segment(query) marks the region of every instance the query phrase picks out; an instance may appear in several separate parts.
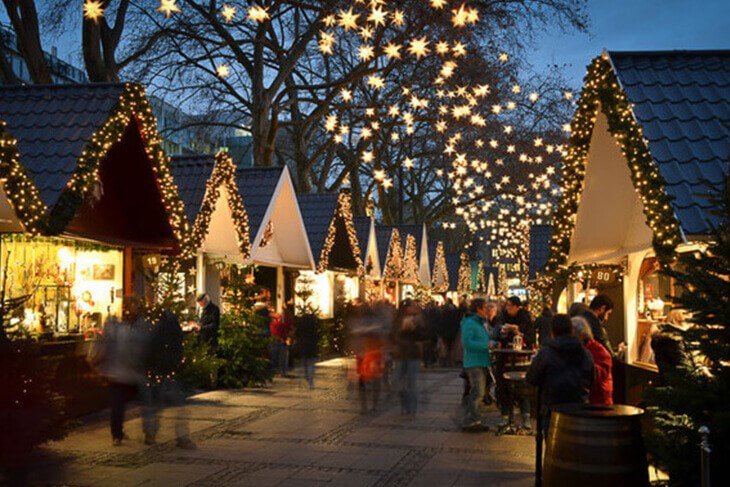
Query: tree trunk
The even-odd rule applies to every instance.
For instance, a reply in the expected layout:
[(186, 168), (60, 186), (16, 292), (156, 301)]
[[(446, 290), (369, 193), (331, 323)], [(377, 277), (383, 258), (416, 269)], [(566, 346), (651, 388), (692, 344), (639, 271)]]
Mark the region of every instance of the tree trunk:
[(82, 27), (82, 44), (84, 61), (87, 74), (91, 82), (104, 82), (109, 81), (106, 68), (102, 58), (101, 43), (101, 26), (96, 22), (84, 19)]
[(3, 0), (7, 12), (18, 40), (19, 50), (26, 63), (32, 82), (36, 84), (49, 84), (53, 82), (50, 69), (43, 52), (40, 37), (37, 13), (34, 0)]

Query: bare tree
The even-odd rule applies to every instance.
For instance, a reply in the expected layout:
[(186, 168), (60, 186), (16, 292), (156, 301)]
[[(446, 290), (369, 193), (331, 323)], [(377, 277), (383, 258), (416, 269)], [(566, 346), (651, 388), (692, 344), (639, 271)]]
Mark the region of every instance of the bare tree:
[(48, 84), (52, 83), (51, 71), (45, 58), (42, 47), (37, 11), (34, 0), (2, 0), (17, 38), (19, 50), (25, 61), (32, 81), (39, 84)]

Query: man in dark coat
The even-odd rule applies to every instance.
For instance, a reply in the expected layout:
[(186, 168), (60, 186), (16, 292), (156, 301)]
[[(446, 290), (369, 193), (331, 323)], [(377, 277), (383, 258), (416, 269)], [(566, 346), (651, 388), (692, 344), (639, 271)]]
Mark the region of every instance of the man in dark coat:
[(451, 299), (447, 297), (446, 302), (441, 311), (439, 322), (439, 335), (444, 345), (445, 357), (445, 366), (449, 367), (453, 365), (452, 357), (454, 344), (459, 331), (460, 321), (460, 312)]
[(578, 338), (572, 335), (573, 331), (572, 324), (569, 316), (564, 314), (558, 314), (553, 317), (551, 325), (552, 338), (546, 342), (532, 362), (526, 376), (528, 383), (541, 388), (541, 407), (542, 425), (547, 439), (547, 434), (550, 413), (553, 406), (564, 403), (587, 403), (590, 386), (594, 377), (594, 364), (591, 354), (583, 345)]
[(204, 293), (197, 296), (197, 304), (202, 309), (200, 320), (200, 339), (209, 344), (212, 352), (216, 351), (218, 343), (218, 335), (220, 324), (220, 311), (219, 307), (212, 303), (209, 296)]
[(503, 316), (502, 339), (510, 339), (517, 331), (523, 336), (523, 343), (525, 347), (529, 347), (535, 344), (535, 332), (532, 319), (529, 313), (523, 306), (519, 297), (515, 296), (510, 296), (506, 302), (505, 309)]
[(613, 358), (617, 356), (611, 344), (606, 330), (603, 324), (607, 320), (614, 308), (612, 300), (606, 294), (597, 294), (590, 303), (589, 310), (584, 313), (583, 317), (588, 321), (595, 340), (603, 345)]

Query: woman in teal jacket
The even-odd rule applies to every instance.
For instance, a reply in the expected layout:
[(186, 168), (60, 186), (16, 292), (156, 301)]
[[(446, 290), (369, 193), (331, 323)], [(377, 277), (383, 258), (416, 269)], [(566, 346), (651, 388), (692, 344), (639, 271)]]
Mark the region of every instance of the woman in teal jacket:
[(486, 380), (485, 371), (491, 364), (491, 355), (489, 350), (490, 338), (485, 326), (485, 322), (487, 318), (487, 303), (485, 299), (475, 298), (470, 302), (469, 314), (461, 321), (461, 334), (464, 353), (463, 366), (471, 386), (467, 404), (467, 411), (464, 425), (464, 429), (483, 429), (478, 411), (479, 403), (485, 395)]

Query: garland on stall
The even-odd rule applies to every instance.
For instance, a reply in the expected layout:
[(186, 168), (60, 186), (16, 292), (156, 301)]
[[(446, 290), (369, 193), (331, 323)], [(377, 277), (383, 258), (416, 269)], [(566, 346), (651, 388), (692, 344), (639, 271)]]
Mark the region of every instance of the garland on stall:
[(460, 295), (466, 295), (471, 294), (472, 290), (471, 270), (471, 266), (469, 258), (466, 253), (461, 253), (460, 258), (460, 265), (459, 269), (458, 278), (457, 290)]
[(129, 123), (136, 122), (141, 134), (144, 147), (157, 181), (172, 231), (182, 251), (188, 254), (190, 247), (188, 241), (189, 227), (184, 211), (184, 206), (179, 196), (170, 171), (170, 160), (161, 147), (161, 139), (157, 130), (157, 123), (142, 86), (128, 82), (116, 105), (103, 125), (94, 133), (77, 161), (77, 167), (57, 203), (51, 211), (49, 218), (48, 231), (52, 234), (58, 234), (66, 227), (76, 214), (79, 207), (92, 193), (99, 180), (100, 167), (110, 148), (121, 140)]
[(202, 245), (208, 233), (210, 222), (218, 200), (221, 195), (221, 187), (226, 190), (228, 206), (231, 213), (239, 249), (244, 260), (249, 259), (251, 251), (249, 237), (249, 220), (235, 179), (236, 167), (230, 156), (224, 152), (218, 152), (215, 157), (215, 166), (207, 183), (204, 197), (193, 227), (192, 236), (190, 243), (192, 252), (197, 251)]
[(408, 233), (406, 240), (405, 253), (403, 264), (402, 281), (406, 283), (415, 284), (419, 282), (418, 253), (417, 251), (416, 240), (414, 236)]
[(0, 180), (2, 187), (18, 218), (27, 232), (33, 235), (40, 233), (45, 226), (47, 221), (46, 206), (42, 201), (38, 190), (21, 165), (19, 153), (17, 147), (17, 141), (11, 134), (6, 131), (6, 124), (0, 120)]
[(337, 231), (337, 227), (336, 223), (338, 218), (344, 222), (347, 233), (348, 241), (351, 251), (356, 263), (358, 276), (363, 276), (365, 273), (365, 268), (360, 255), (360, 249), (356, 231), (354, 225), (354, 218), (351, 205), (351, 197), (348, 190), (343, 190), (338, 197), (335, 213), (330, 223), (324, 245), (321, 252), (317, 272), (322, 274), (328, 267), (330, 254), (334, 245)]
[(670, 206), (670, 199), (664, 189), (665, 183), (650, 153), (641, 127), (637, 124), (627, 98), (607, 57), (597, 57), (589, 67), (576, 114), (572, 123), (568, 151), (563, 163), (561, 203), (555, 215), (547, 269), (550, 274), (558, 276), (568, 272), (567, 258), (582, 190), (590, 148), (591, 137), (599, 108), (607, 116), (609, 133), (619, 142), (621, 150), (627, 161), (633, 183), (641, 198), (647, 223), (653, 234), (653, 247), (660, 261), (666, 263), (670, 261), (681, 238), (679, 225)]
[(438, 293), (443, 293), (448, 291), (449, 285), (449, 278), (444, 249), (443, 242), (439, 241), (437, 245), (434, 259), (434, 263), (432, 283), (433, 292)]
[(383, 274), (383, 280), (392, 282), (400, 280), (403, 272), (403, 251), (399, 232), (395, 227), (392, 230), (390, 242)]

